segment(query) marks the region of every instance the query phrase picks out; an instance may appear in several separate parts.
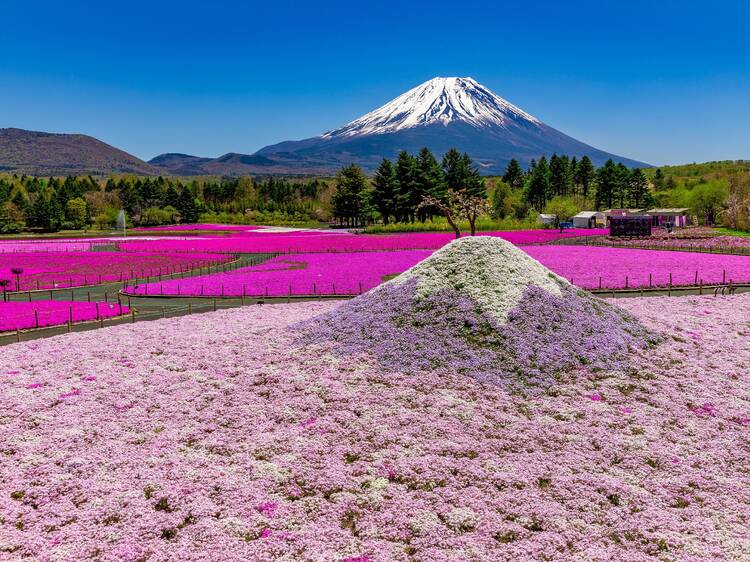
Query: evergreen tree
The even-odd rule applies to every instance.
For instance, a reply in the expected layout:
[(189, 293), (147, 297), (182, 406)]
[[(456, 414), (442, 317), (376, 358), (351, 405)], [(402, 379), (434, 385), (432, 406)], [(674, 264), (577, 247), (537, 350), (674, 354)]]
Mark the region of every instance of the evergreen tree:
[(359, 165), (352, 164), (339, 170), (336, 177), (336, 191), (333, 198), (333, 208), (334, 216), (345, 222), (350, 226), (359, 226), (365, 223), (369, 215), (369, 196), (367, 179)]
[(397, 220), (414, 222), (416, 208), (419, 203), (414, 196), (418, 192), (417, 165), (415, 158), (405, 151), (401, 151), (398, 157), (395, 165), (395, 169), (398, 185), (396, 200), (396, 212)]
[(629, 175), (627, 187), (628, 195), (628, 205), (632, 208), (642, 208), (647, 205), (647, 195), (649, 195), (648, 182), (644, 174), (641, 169), (636, 168), (631, 171)]
[(597, 187), (595, 197), (595, 205), (597, 210), (604, 209), (611, 209), (614, 203), (617, 190), (618, 176), (618, 170), (612, 159), (609, 159), (603, 166), (596, 171), (596, 177)]
[(618, 163), (616, 166), (616, 181), (615, 185), (614, 198), (620, 208), (625, 208), (628, 204), (628, 185), (630, 177), (630, 171), (623, 163)]
[(466, 172), (463, 191), (470, 197), (477, 197), (483, 199), (487, 199), (487, 194), (484, 180), (468, 154), (464, 153), (462, 156), (462, 167)]
[(546, 157), (542, 156), (538, 163), (534, 167), (527, 181), (524, 197), (528, 204), (538, 212), (541, 213), (550, 197), (550, 178), (551, 172)]
[(467, 153), (460, 154), (457, 150), (452, 148), (444, 156), (441, 164), (445, 177), (445, 184), (447, 189), (459, 192), (464, 192), (471, 196), (486, 198), (486, 189), (484, 185), (484, 181)]
[(164, 202), (165, 206), (170, 206), (176, 209), (178, 209), (180, 205), (180, 195), (173, 185), (170, 184), (166, 190), (164, 198)]
[(576, 172), (577, 174), (578, 162), (576, 156), (573, 156), (570, 161), (568, 168), (568, 176), (570, 184), (571, 190), (575, 193), (577, 191)]
[(575, 171), (575, 183), (581, 187), (581, 194), (585, 197), (588, 195), (595, 177), (595, 170), (590, 158), (586, 155), (584, 155), (578, 164)]
[(199, 210), (196, 204), (195, 198), (193, 194), (187, 186), (183, 186), (179, 196), (179, 199), (175, 207), (179, 213), (183, 223), (194, 223), (198, 222), (200, 214)]
[(554, 153), (550, 160), (550, 187), (553, 195), (560, 196), (568, 195), (568, 186), (569, 182), (568, 173), (568, 166), (567, 157), (559, 157)]
[(56, 192), (51, 188), (47, 187), (38, 193), (30, 211), (29, 221), (30, 225), (50, 231), (58, 231), (63, 220), (63, 210), (59, 203)]
[(373, 178), (373, 189), (371, 195), (373, 205), (381, 215), (384, 224), (389, 224), (389, 218), (396, 215), (398, 182), (395, 169), (391, 161), (384, 158), (375, 174)]
[(510, 185), (503, 181), (499, 181), (496, 186), (492, 196), (492, 216), (496, 219), (504, 219), (512, 210), (511, 206), (509, 203), (512, 193)]
[(514, 157), (509, 163), (502, 178), (503, 182), (514, 189), (519, 189), (523, 187), (524, 181), (524, 173), (517, 160)]
[(657, 191), (663, 190), (665, 187), (665, 178), (662, 171), (659, 167), (655, 173), (653, 180), (654, 188)]
[(446, 189), (444, 175), (441, 167), (430, 150), (426, 148), (422, 148), (416, 158), (416, 197), (411, 197), (415, 204), (415, 208), (419, 207), (417, 213), (423, 223), (426, 217), (433, 214), (437, 211), (426, 206), (418, 207), (426, 194), (441, 199), (445, 197)]

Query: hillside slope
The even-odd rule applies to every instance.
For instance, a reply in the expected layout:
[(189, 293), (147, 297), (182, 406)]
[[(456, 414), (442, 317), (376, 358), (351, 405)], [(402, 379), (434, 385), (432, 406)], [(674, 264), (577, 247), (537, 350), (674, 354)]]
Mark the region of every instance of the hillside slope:
[(79, 134), (63, 134), (33, 131), (14, 128), (0, 128), (0, 171), (25, 173), (31, 175), (105, 175), (113, 173), (126, 173), (142, 175), (156, 175), (163, 173), (161, 169), (143, 161), (136, 157), (90, 136)]

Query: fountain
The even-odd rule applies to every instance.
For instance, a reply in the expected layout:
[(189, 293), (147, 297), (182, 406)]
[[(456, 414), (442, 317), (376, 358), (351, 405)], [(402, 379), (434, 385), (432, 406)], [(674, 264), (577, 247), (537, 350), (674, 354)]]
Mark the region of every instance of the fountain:
[(126, 223), (125, 212), (121, 209), (117, 216), (116, 222), (116, 226), (117, 230), (121, 230), (124, 237), (126, 233)]

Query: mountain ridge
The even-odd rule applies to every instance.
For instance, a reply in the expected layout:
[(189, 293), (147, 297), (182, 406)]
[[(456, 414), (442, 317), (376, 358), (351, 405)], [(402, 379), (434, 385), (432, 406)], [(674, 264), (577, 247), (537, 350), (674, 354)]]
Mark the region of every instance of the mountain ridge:
[(484, 174), (502, 174), (511, 158), (515, 158), (524, 166), (544, 155), (548, 157), (555, 153), (580, 157), (587, 154), (597, 166), (611, 158), (632, 167), (649, 167), (651, 165), (598, 149), (562, 133), (499, 96), (470, 77), (437, 77), (423, 83), (370, 112), (341, 127), (311, 138), (274, 144), (263, 148), (256, 153), (272, 158), (283, 158), (290, 164), (294, 158), (301, 163), (306, 159), (335, 166), (344, 163), (355, 163), (372, 172), (383, 157), (394, 159), (401, 150), (414, 153), (426, 146), (439, 156), (453, 147), (470, 154)]
[(143, 175), (158, 175), (161, 170), (126, 152), (88, 135), (64, 133), (53, 133), (15, 128), (0, 128), (0, 171), (10, 171), (32, 175), (98, 175), (114, 173), (129, 173)]
[(343, 166), (355, 163), (371, 174), (384, 158), (394, 159), (403, 150), (414, 154), (426, 146), (439, 158), (452, 147), (468, 153), (484, 175), (502, 174), (512, 157), (525, 167), (533, 160), (556, 153), (580, 157), (587, 154), (596, 166), (611, 158), (630, 167), (651, 167), (645, 163), (613, 154), (581, 142), (553, 128), (493, 92), (470, 77), (435, 77), (407, 91), (381, 106), (342, 126), (306, 139), (284, 141), (264, 147), (252, 154), (230, 152), (216, 158), (204, 157), (175, 152), (160, 154), (147, 162), (87, 135), (27, 131), (20, 129), (0, 129), (0, 171), (13, 171), (35, 175), (113, 174), (122, 173), (187, 176), (198, 175), (333, 175)]

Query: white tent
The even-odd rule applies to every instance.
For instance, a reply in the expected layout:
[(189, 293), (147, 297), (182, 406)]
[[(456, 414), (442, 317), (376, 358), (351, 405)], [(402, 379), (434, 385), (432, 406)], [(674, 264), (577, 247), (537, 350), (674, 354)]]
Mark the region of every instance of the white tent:
[(599, 225), (604, 226), (605, 222), (605, 214), (601, 212), (591, 211), (583, 211), (571, 218), (575, 228), (594, 228)]
[(556, 215), (552, 214), (539, 214), (538, 219), (539, 222), (543, 225), (547, 226), (552, 225), (554, 224), (556, 219)]

